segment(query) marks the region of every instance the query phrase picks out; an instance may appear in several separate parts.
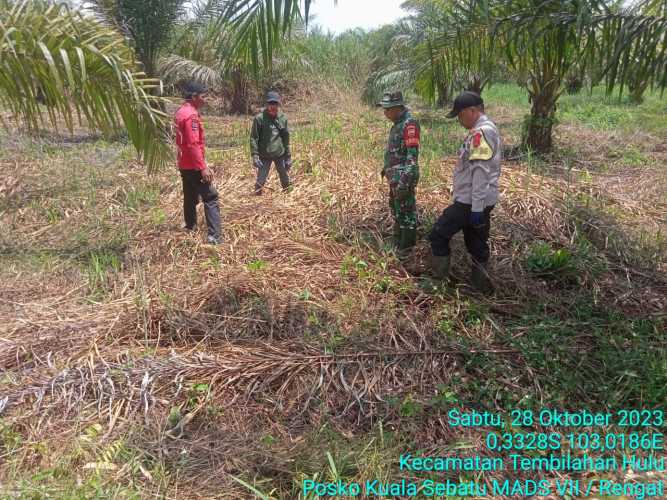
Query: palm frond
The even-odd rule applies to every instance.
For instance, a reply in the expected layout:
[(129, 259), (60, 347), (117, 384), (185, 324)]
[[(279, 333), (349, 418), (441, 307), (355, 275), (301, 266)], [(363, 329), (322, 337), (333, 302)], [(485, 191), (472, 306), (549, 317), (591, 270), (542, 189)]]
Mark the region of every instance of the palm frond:
[(149, 169), (154, 169), (166, 163), (171, 155), (167, 133), (169, 123), (165, 114), (160, 110), (165, 101), (151, 94), (160, 93), (162, 83), (158, 80), (149, 78), (137, 69), (133, 53), (118, 33), (102, 26), (99, 22), (70, 11), (64, 6), (53, 6), (46, 2), (24, 0), (16, 3), (3, 0), (0, 6), (0, 32), (0, 101), (31, 131), (46, 123), (58, 128), (60, 118), (71, 132), (75, 123), (85, 120), (90, 127), (110, 134), (117, 131), (122, 121), (127, 131), (130, 140)]
[(159, 67), (159, 71), (163, 79), (167, 83), (174, 84), (184, 80), (195, 80), (213, 89), (218, 89), (222, 82), (220, 68), (215, 66), (210, 66), (200, 62), (191, 60), (178, 55), (169, 55), (161, 60)]
[(155, 76), (159, 57), (168, 44), (178, 20), (184, 16), (186, 0), (87, 0), (84, 5), (102, 21), (119, 30), (131, 43), (144, 67), (144, 71), (151, 76)]
[(234, 33), (232, 45), (224, 58), (227, 67), (237, 66), (239, 62), (249, 65), (257, 75), (261, 67), (270, 69), (273, 63), (273, 56), (285, 39), (289, 37), (292, 27), (300, 20), (308, 18), (311, 0), (303, 0), (305, 15), (302, 15), (300, 0), (228, 0), (219, 19), (220, 26), (229, 26)]
[(414, 88), (415, 80), (415, 74), (412, 68), (407, 67), (399, 68), (389, 68), (376, 72), (369, 77), (364, 87), (362, 99), (366, 104), (373, 105), (379, 102), (385, 92), (400, 90), (404, 92), (410, 91)]

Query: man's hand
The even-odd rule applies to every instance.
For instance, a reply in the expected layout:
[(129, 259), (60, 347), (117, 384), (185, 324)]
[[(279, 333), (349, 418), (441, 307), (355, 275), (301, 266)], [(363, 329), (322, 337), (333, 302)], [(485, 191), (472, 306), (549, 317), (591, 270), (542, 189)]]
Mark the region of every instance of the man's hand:
[(252, 160), (254, 168), (259, 169), (263, 167), (263, 164), (259, 157), (260, 156), (253, 156)]
[(478, 229), (484, 226), (485, 225), (484, 214), (483, 212), (471, 212), (470, 222), (472, 226), (476, 229)]
[(205, 169), (201, 171), (202, 178), (202, 182), (205, 183), (210, 184), (213, 180), (214, 176), (213, 172), (210, 168), (206, 167)]
[(381, 178), (384, 178), (386, 174), (386, 172), (384, 168), (380, 171), (380, 174)]
[(284, 161), (285, 169), (289, 171), (292, 167), (292, 165), (293, 165), (291, 156), (286, 156)]

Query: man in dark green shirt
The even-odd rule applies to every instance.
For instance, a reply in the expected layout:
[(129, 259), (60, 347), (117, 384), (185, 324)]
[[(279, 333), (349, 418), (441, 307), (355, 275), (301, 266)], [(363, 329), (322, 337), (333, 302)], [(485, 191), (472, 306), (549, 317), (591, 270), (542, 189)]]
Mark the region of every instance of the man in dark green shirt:
[(254, 118), (251, 131), (250, 142), (253, 166), (257, 169), (257, 177), (254, 194), (261, 195), (270, 170), (271, 164), (274, 163), (278, 172), (283, 190), (288, 191), (290, 184), (289, 171), (292, 165), (289, 141), (290, 137), (287, 117), (280, 110), (280, 95), (276, 92), (268, 92), (266, 99), (266, 108)]

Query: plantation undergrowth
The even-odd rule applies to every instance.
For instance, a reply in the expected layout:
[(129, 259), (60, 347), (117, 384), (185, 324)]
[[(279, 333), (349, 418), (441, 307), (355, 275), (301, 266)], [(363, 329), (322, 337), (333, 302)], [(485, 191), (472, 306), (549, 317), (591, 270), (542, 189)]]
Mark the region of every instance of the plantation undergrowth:
[[(455, 433), (442, 419), (450, 409), (506, 411), (512, 408), (620, 409), (657, 407), (667, 401), (667, 360), (665, 338), (667, 301), (666, 100), (652, 94), (640, 108), (618, 103), (597, 92), (563, 98), (555, 152), (546, 159), (523, 154), (503, 165), (501, 205), (495, 210), (491, 238), (496, 295), (486, 298), (467, 293), (468, 258), (459, 237), (454, 241), (456, 287), (449, 291), (428, 279), (428, 230), (449, 200), (449, 184), (462, 129), (440, 111), (416, 108), (424, 136), (418, 197), (421, 238), (413, 255), (401, 263), (388, 246), (391, 222), (380, 171), (388, 127), (379, 111), (360, 107), (354, 98), (335, 96), (312, 103), (286, 104), (294, 133), (294, 191), (283, 195), (273, 174), (267, 196), (251, 197), (254, 180), (246, 149), (250, 119), (203, 113), (209, 145), (206, 156), (216, 172), (226, 242), (217, 250), (203, 245), (203, 234), (182, 234), (180, 180), (174, 170), (147, 177), (128, 145), (78, 132), (74, 138), (47, 131), (39, 138), (0, 133), (0, 321), (0, 494), (28, 498), (251, 497), (249, 486), (278, 498), (298, 498), (303, 479), (400, 480), (397, 462), (400, 453), (487, 455), (479, 428)], [(497, 121), (508, 145), (518, 144), (527, 98), (514, 86), (497, 84), (485, 92), (489, 115)]]

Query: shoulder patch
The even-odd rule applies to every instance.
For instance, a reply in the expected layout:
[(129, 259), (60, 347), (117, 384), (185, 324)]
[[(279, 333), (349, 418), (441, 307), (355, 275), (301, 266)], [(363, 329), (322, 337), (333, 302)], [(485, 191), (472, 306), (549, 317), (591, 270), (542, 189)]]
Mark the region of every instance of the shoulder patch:
[(420, 133), (419, 129), (415, 123), (407, 123), (403, 130), (403, 137), (406, 147), (418, 147), (420, 143)]
[(469, 158), (471, 160), (480, 160), (484, 161), (489, 160), (493, 157), (494, 152), (493, 149), (486, 140), (484, 133), (480, 130), (474, 130), (471, 143), (471, 150)]

